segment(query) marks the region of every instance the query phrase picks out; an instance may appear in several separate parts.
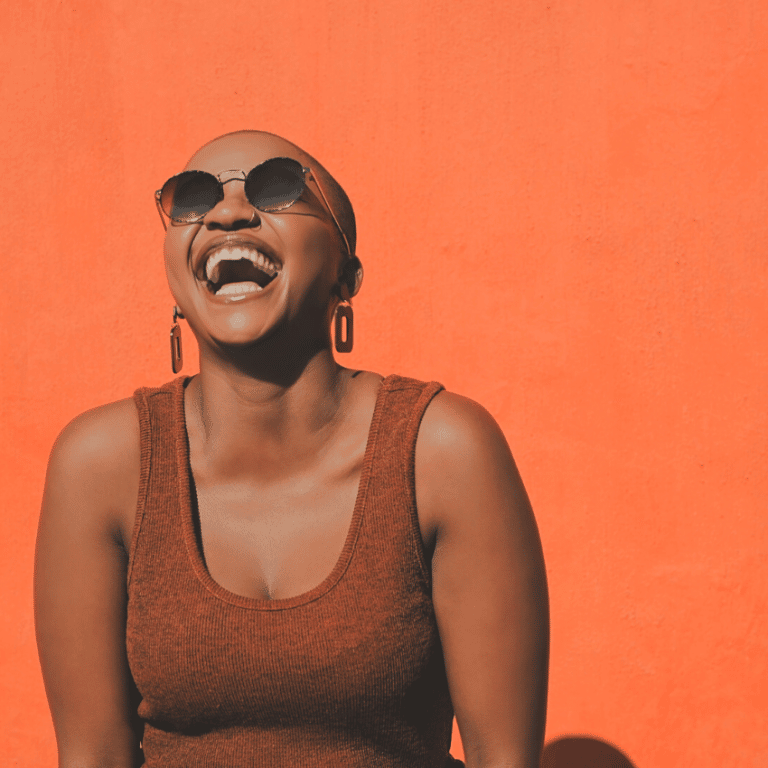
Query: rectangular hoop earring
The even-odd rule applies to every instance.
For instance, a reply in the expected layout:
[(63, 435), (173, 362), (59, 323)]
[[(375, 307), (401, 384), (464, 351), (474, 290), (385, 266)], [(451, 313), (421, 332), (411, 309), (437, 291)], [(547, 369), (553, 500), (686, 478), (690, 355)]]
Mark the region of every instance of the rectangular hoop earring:
[(173, 312), (173, 324), (170, 333), (171, 354), (172, 370), (174, 374), (179, 373), (183, 366), (183, 361), (181, 341), (181, 331), (177, 319), (180, 315), (178, 308), (174, 305)]
[[(335, 312), (334, 321), (335, 350), (341, 353), (347, 353), (352, 351), (354, 336), (354, 330), (353, 308), (345, 302), (338, 305)], [(341, 326), (346, 325), (345, 329)]]

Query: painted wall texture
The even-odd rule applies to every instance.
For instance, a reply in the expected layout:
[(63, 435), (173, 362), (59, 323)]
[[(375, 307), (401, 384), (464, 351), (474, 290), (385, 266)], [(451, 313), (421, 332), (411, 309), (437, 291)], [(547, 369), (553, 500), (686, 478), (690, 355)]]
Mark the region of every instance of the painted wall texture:
[[(4, 4), (0, 66), (3, 225), (0, 386), (3, 520), (0, 726), (5, 765), (54, 767), (55, 743), (36, 657), (31, 590), (34, 538), (47, 456), (56, 434), (76, 413), (170, 379), (168, 343), (172, 304), (161, 262), (162, 231), (152, 193), (201, 143), (225, 131), (252, 126), (284, 135), (320, 158), (346, 187), (356, 207), (366, 280), (356, 304), (356, 346), (348, 365), (436, 380), (486, 405), (505, 429), (537, 514), (547, 560), (552, 606), (552, 644), (548, 740), (582, 734), (616, 745), (637, 768), (764, 767), (768, 750), (766, 665), (768, 367), (768, 4), (754, 0), (580, 0), (488, 1), (338, 0), (129, 3), (122, 0), (35, 0)], [(188, 374), (196, 369), (191, 334), (184, 324)]]

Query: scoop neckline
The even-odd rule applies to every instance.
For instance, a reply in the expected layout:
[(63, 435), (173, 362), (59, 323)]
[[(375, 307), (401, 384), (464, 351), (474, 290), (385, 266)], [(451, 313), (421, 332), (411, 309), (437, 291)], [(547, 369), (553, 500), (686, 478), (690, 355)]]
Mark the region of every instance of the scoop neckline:
[(206, 590), (221, 601), (243, 608), (268, 611), (283, 610), (301, 606), (318, 599), (331, 590), (340, 580), (348, 568), (356, 546), (363, 519), (373, 460), (386, 394), (397, 376), (389, 375), (381, 380), (368, 433), (362, 468), (351, 521), (341, 552), (332, 570), (318, 585), (299, 595), (274, 599), (250, 597), (231, 592), (213, 579), (205, 564), (201, 549), (198, 545), (194, 526), (191, 493), (194, 481), (190, 460), (190, 451), (185, 409), (185, 390), (192, 377), (178, 377), (174, 391), (174, 427), (176, 447), (177, 476), (179, 480), (179, 506), (182, 532), (189, 561), (198, 580)]

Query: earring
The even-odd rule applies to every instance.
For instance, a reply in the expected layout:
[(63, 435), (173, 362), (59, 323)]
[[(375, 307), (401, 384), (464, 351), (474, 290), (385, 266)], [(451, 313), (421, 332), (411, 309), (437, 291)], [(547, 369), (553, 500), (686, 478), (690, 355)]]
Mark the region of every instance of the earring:
[(179, 311), (178, 307), (174, 305), (173, 312), (173, 324), (170, 333), (172, 371), (175, 374), (180, 372), (183, 365), (183, 361), (181, 339), (181, 331), (176, 318), (184, 318), (183, 314)]
[[(337, 306), (334, 317), (335, 348), (338, 352), (345, 353), (352, 351), (354, 337), (353, 330), (354, 326), (353, 317), (353, 310), (350, 304), (345, 301)], [(343, 334), (343, 330), (344, 321), (346, 321), (346, 335)]]

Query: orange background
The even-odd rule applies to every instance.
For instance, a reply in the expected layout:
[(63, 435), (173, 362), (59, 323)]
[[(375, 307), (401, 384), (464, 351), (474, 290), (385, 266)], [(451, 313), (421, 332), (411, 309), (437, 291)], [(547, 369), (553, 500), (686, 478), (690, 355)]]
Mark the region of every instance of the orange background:
[[(172, 305), (161, 262), (162, 235), (152, 193), (202, 142), (229, 130), (254, 126), (284, 135), (320, 158), (347, 189), (356, 207), (366, 280), (356, 304), (356, 349), (347, 364), (435, 380), (486, 405), (505, 429), (537, 513), (548, 566), (552, 608), (552, 645), (548, 739), (583, 733), (616, 744), (638, 768), (763, 766), (768, 750), (766, 579), (768, 316), (768, 5), (757, 0), (553, 0), (549, 2), (373, 0), (107, 2), (35, 0), (4, 5), (0, 67), (3, 125), (0, 161), (3, 206), (2, 405), (3, 528), (0, 728), (6, 765), (55, 766), (55, 745), (37, 661), (30, 602), (34, 536), (47, 455), (56, 434), (71, 417), (89, 408), (170, 379), (168, 340)], [(196, 368), (191, 334), (184, 325), (188, 374)]]

